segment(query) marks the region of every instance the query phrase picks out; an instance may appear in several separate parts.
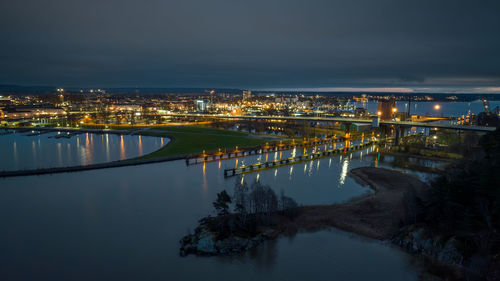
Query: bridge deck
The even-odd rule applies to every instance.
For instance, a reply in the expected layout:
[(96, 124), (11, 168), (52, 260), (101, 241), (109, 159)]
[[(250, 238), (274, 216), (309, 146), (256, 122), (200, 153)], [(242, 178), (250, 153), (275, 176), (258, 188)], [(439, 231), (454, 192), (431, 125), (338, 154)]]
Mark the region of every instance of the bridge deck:
[[(372, 124), (372, 119), (337, 117), (310, 117), (288, 116), (239, 116), (225, 115), (203, 114), (168, 114), (168, 116), (187, 117), (217, 118), (239, 120), (237, 119), (256, 120), (274, 120), (297, 121), (336, 122), (363, 123)], [(470, 131), (479, 131), (488, 132), (495, 131), (496, 127), (477, 126), (434, 124), (424, 122), (404, 121), (380, 121), (379, 124), (386, 125), (393, 125), (407, 127), (415, 127), (436, 128), (457, 130)]]

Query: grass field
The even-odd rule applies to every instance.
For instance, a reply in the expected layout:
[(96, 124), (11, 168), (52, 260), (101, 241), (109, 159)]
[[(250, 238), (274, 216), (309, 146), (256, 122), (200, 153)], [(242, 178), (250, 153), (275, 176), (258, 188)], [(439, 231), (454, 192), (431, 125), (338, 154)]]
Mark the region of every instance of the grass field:
[(230, 150), (234, 150), (237, 145), (240, 148), (256, 146), (265, 143), (265, 140), (254, 138), (245, 133), (223, 130), (212, 128), (188, 126), (180, 127), (168, 127), (156, 128), (152, 130), (141, 132), (144, 135), (149, 135), (171, 137), (170, 143), (159, 150), (147, 155), (141, 157), (138, 159), (148, 159), (160, 157), (173, 156), (202, 153), (204, 149), (207, 152), (216, 152), (220, 147), (224, 152), (224, 149)]

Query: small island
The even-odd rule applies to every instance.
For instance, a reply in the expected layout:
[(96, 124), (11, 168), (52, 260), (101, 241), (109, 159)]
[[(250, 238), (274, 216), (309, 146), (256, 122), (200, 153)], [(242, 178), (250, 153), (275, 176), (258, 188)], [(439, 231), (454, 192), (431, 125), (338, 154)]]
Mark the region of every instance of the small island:
[[(204, 255), (228, 255), (241, 253), (258, 245), (266, 240), (275, 238), (282, 232), (279, 227), (285, 221), (293, 220), (298, 215), (298, 205), (292, 198), (285, 196), (283, 190), (279, 196), (269, 187), (256, 181), (249, 187), (244, 183), (237, 181), (235, 185), (233, 198), (225, 190), (217, 194), (217, 199), (213, 203), (217, 216), (207, 216), (199, 221), (200, 225), (195, 229), (194, 233), (186, 236), (181, 240), (180, 256), (184, 256), (189, 254)], [(232, 204), (234, 212), (229, 211)]]

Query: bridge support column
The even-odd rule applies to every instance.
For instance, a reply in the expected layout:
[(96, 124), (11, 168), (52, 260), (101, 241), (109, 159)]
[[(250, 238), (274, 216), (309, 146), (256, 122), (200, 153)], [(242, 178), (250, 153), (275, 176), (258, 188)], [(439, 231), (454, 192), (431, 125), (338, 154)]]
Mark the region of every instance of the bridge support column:
[(395, 131), (394, 145), (398, 145), (400, 143), (402, 132), (402, 128), (400, 126), (396, 126)]

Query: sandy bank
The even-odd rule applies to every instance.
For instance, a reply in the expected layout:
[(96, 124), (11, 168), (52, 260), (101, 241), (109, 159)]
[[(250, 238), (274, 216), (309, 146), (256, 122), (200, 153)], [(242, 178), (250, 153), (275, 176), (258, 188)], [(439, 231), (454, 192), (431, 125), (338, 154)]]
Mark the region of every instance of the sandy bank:
[(362, 198), (358, 198), (346, 203), (341, 204), (314, 206), (304, 206), (300, 208), (299, 215), (293, 221), (281, 218), (277, 228), (282, 232), (293, 232), (299, 230), (312, 230), (330, 226), (361, 235), (377, 239), (389, 239), (398, 231), (401, 221), (405, 215), (404, 198), (404, 194), (413, 190), (417, 194), (421, 194), (427, 188), (426, 184), (417, 179), (416, 177), (392, 170), (382, 168), (366, 167), (352, 169), (349, 174), (362, 184), (369, 185), (375, 192)]

